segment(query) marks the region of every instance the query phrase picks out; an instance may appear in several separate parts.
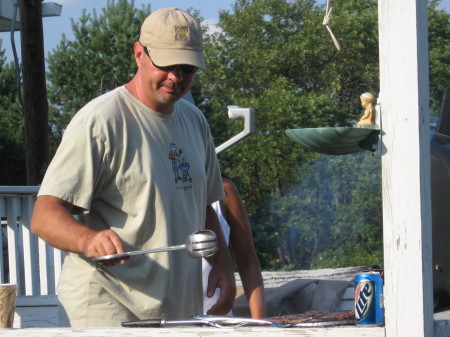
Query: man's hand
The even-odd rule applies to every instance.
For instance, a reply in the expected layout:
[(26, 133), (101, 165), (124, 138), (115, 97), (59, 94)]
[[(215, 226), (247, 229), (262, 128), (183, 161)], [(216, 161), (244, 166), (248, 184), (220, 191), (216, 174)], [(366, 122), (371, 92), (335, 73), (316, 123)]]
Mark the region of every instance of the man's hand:
[[(88, 258), (92, 259), (92, 258), (101, 256), (117, 254), (123, 253), (124, 251), (122, 242), (118, 235), (113, 231), (113, 230), (109, 229), (98, 232), (94, 232), (86, 236), (83, 243), (82, 248), (82, 254)], [(119, 264), (125, 264), (129, 257), (124, 257), (116, 259), (101, 261), (96, 262), (106, 266), (113, 266)]]
[[(81, 254), (89, 258), (120, 253), (124, 252), (123, 244), (119, 237), (113, 230), (109, 229), (101, 231), (96, 231), (89, 227), (77, 221), (72, 214), (77, 210), (75, 206), (61, 199), (50, 196), (41, 196), (37, 198), (31, 221), (31, 228), (34, 234), (39, 236), (51, 245), (61, 250)], [(110, 266), (120, 263), (125, 263), (127, 258), (112, 260), (102, 264)]]

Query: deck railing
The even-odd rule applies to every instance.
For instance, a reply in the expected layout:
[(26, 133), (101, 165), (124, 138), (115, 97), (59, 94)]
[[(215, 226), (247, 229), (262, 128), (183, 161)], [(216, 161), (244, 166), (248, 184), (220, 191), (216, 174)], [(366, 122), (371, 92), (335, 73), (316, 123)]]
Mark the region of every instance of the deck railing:
[(0, 214), (2, 233), (0, 240), (3, 256), (0, 260), (0, 283), (18, 283), (18, 296), (56, 295), (56, 287), (60, 274), (63, 256), (62, 252), (46, 243), (31, 232), (30, 227), (30, 220), (39, 186), (0, 186)]

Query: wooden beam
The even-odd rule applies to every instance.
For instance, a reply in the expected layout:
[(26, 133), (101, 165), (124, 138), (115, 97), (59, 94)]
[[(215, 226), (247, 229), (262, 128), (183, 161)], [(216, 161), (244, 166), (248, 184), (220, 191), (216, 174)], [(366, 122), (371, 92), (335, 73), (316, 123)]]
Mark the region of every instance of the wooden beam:
[(411, 336), (434, 336), (432, 274), (430, 164), (429, 133), (429, 97), (427, 23), (427, 0), (378, 0), (379, 20), (380, 86), (380, 102), (382, 133), (382, 168), (385, 286), (386, 337)]
[(27, 179), (27, 185), (40, 185), (47, 166), (49, 162), (49, 142), (48, 119), (48, 107), (46, 91), (45, 64), (43, 41), (42, 12), (42, 7), (41, 0), (20, 0), (21, 44), (21, 51), (23, 71), (23, 108), (25, 124)]

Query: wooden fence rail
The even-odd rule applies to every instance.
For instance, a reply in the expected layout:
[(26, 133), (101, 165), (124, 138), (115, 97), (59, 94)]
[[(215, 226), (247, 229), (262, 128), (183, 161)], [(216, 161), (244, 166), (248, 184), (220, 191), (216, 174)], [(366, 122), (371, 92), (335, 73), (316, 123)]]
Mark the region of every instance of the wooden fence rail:
[(56, 287), (60, 274), (64, 256), (61, 251), (52, 247), (33, 234), (30, 229), (30, 220), (39, 186), (0, 186), (0, 215), (2, 234), (0, 238), (0, 244), (2, 248), (2, 258), (0, 258), (0, 282), (18, 284), (18, 291), (16, 315), (14, 327), (40, 326), (57, 326), (57, 306)]

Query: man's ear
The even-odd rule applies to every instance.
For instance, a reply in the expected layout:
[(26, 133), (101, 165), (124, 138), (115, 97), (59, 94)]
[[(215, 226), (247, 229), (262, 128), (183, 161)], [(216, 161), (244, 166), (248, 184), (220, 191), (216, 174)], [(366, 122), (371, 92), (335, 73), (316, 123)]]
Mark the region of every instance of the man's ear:
[(135, 61), (138, 67), (143, 66), (145, 66), (144, 57), (145, 56), (144, 53), (143, 46), (139, 43), (141, 42), (136, 41), (134, 45), (134, 51)]

